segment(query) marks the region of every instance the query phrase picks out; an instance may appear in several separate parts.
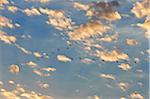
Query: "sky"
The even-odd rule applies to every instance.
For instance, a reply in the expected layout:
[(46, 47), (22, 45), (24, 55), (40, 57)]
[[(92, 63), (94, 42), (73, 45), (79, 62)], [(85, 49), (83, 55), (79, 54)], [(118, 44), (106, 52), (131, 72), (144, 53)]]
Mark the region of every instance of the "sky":
[(149, 29), (150, 25), (150, 9), (148, 0), (81, 0), (0, 0), (0, 96), (4, 99), (149, 99), (149, 59), (150, 51), (149, 47), (150, 31)]

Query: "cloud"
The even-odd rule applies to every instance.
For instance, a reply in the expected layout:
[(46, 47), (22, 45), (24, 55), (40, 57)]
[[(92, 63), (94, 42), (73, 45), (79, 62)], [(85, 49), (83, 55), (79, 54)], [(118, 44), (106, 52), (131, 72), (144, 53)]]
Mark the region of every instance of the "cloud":
[(123, 63), (117, 66), (119, 67), (119, 68), (125, 71), (127, 71), (131, 69), (131, 66), (129, 64)]
[(33, 55), (37, 58), (41, 58), (42, 56), (43, 55), (39, 52), (33, 52)]
[(0, 40), (7, 44), (14, 44), (16, 41), (17, 40), (15, 36), (11, 36), (6, 33), (2, 31), (0, 31)]
[(114, 62), (122, 60), (127, 60), (129, 58), (127, 54), (121, 52), (116, 50), (108, 51), (110, 52), (103, 51), (99, 51), (97, 50), (95, 54), (95, 56), (99, 57), (100, 58), (105, 61), (112, 62)]
[(17, 48), (23, 52), (24, 53), (29, 55), (33, 53), (32, 52), (28, 50), (23, 47), (19, 46), (21, 45), (15, 44), (16, 48)]
[(72, 31), (68, 33), (68, 35), (71, 41), (72, 40), (78, 40), (76, 41), (88, 38), (92, 36), (99, 35), (101, 35), (106, 32), (109, 28), (108, 27), (103, 25), (102, 23), (96, 22), (88, 22), (88, 23), (84, 25), (80, 25), (79, 27)]
[(145, 31), (145, 36), (146, 38), (150, 38), (150, 27), (149, 29), (150, 23), (150, 17), (147, 17), (143, 24), (138, 23), (137, 26), (138, 26), (145, 30), (146, 32)]
[(24, 9), (23, 12), (28, 16), (30, 16), (41, 15), (41, 14), (37, 8), (29, 8), (31, 9), (28, 8), (26, 9)]
[(67, 56), (63, 55), (57, 55), (57, 57), (56, 57), (58, 61), (63, 62), (67, 63), (65, 62), (71, 62), (73, 60)]
[(27, 61), (29, 62), (26, 62), (26, 65), (32, 68), (34, 68), (38, 66), (35, 62), (31, 61)]
[(133, 39), (126, 39), (126, 44), (130, 46), (133, 46), (138, 44), (137, 40)]
[(0, 4), (9, 4), (9, 1), (7, 0), (0, 0)]
[(55, 27), (56, 29), (61, 30), (68, 29), (72, 29), (72, 25), (74, 24), (70, 18), (66, 17), (64, 11), (58, 10), (53, 10), (45, 8), (39, 8), (39, 10), (42, 14), (46, 14), (48, 17), (47, 25), (48, 24), (49, 24)]
[(54, 97), (46, 95), (44, 95), (40, 93), (34, 92), (36, 91), (29, 90), (23, 87), (22, 86), (22, 85), (14, 83), (13, 85), (15, 85), (13, 87), (9, 89), (6, 89), (5, 90), (4, 85), (3, 87), (4, 89), (1, 89), (0, 91), (0, 95), (2, 95), (4, 99), (54, 99)]
[(116, 78), (111, 74), (100, 74), (99, 76), (102, 78), (115, 80)]
[(130, 99), (144, 99), (144, 95), (143, 97), (140, 93), (136, 92), (133, 92), (135, 93), (130, 94), (129, 98), (130, 96)]
[(16, 74), (18, 74), (20, 71), (20, 67), (18, 65), (14, 64), (12, 64), (11, 66), (10, 64), (9, 71), (10, 72)]
[(121, 19), (121, 14), (120, 16), (119, 12), (115, 11), (115, 9), (118, 5), (119, 7), (119, 2), (117, 1), (103, 2), (104, 1), (100, 2), (95, 2), (91, 4), (90, 5), (89, 3), (90, 7), (87, 11), (86, 14), (87, 16), (100, 18), (110, 21), (115, 21)]
[(118, 83), (118, 86), (121, 90), (126, 91), (129, 87), (129, 83), (125, 82), (122, 82)]
[(141, 2), (136, 2), (136, 3), (133, 7), (131, 11), (133, 14), (134, 12), (134, 14), (137, 18), (141, 18), (147, 16), (149, 16), (150, 14), (150, 8), (149, 3), (150, 5), (149, 0), (144, 0)]
[(78, 2), (74, 2), (73, 7), (81, 10), (87, 11), (90, 7), (89, 5), (83, 4)]
[(18, 9), (16, 6), (7, 6), (8, 11), (15, 13)]
[(41, 69), (35, 68), (33, 69), (33, 73), (35, 73), (35, 74), (40, 76), (43, 77), (47, 77), (51, 76), (51, 72), (53, 72), (57, 70), (54, 68), (48, 67), (46, 68), (39, 68)]
[(13, 28), (15, 26), (12, 24), (12, 20), (9, 19), (5, 17), (1, 16), (0, 17), (0, 27), (2, 27)]
[(82, 61), (80, 62), (87, 64), (91, 64), (95, 62), (91, 59), (89, 58), (84, 58), (80, 60)]
[(119, 35), (117, 32), (116, 34), (108, 36), (108, 35), (105, 37), (104, 38), (100, 38), (99, 41), (108, 42), (116, 41), (118, 39)]
[(27, 2), (38, 2), (44, 4), (46, 4), (50, 2), (52, 0), (24, 0)]

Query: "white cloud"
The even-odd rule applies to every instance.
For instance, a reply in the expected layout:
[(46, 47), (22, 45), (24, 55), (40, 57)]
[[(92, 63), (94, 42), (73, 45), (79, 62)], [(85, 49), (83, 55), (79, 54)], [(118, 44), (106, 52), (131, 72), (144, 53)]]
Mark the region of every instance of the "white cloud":
[(65, 62), (71, 62), (72, 61), (71, 58), (67, 57), (69, 56), (61, 55), (57, 55), (57, 57), (56, 57), (58, 61)]

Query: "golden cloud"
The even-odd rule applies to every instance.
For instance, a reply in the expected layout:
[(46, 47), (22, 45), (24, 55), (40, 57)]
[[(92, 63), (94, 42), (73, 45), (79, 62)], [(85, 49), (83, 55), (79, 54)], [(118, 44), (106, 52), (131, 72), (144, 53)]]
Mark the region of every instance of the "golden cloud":
[(11, 66), (10, 64), (9, 71), (10, 72), (16, 74), (18, 74), (20, 71), (20, 67), (18, 65), (14, 64), (12, 64)]
[(15, 26), (12, 24), (12, 20), (9, 19), (5, 17), (1, 16), (0, 17), (0, 27), (4, 27), (13, 28)]
[(141, 18), (147, 16), (149, 16), (150, 14), (150, 5), (149, 7), (150, 3), (149, 0), (144, 0), (141, 2), (136, 2), (136, 3), (132, 9), (131, 12), (135, 14), (134, 15), (138, 18)]
[(77, 28), (71, 32), (68, 33), (69, 38), (72, 40), (80, 40), (88, 38), (92, 36), (99, 35), (101, 35), (106, 32), (106, 31), (110, 28), (101, 24), (103, 23), (95, 22), (88, 22), (87, 24), (83, 25), (81, 25)]
[(100, 58), (105, 61), (112, 62), (123, 60), (127, 60), (129, 58), (127, 54), (121, 52), (116, 50), (113, 50), (108, 52), (104, 51), (96, 51), (95, 57), (96, 56)]
[(0, 31), (0, 40), (7, 44), (11, 44), (15, 43), (17, 39), (16, 38), (15, 36), (11, 36), (6, 33), (2, 31)]
[(138, 44), (137, 40), (133, 39), (126, 39), (126, 44), (132, 46), (133, 46)]
[(125, 71), (127, 71), (131, 69), (131, 66), (129, 64), (123, 63), (117, 66), (119, 67), (119, 68)]

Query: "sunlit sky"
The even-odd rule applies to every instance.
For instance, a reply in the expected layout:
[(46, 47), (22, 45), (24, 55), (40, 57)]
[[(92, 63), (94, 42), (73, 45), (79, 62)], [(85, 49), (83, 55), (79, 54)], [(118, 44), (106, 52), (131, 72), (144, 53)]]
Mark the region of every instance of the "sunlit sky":
[(117, 1), (109, 0), (7, 0), (0, 0), (0, 96), (4, 99), (148, 99), (149, 77), (149, 59), (150, 51), (149, 47), (150, 29), (149, 31), (150, 23), (150, 13), (149, 0), (115, 0)]

